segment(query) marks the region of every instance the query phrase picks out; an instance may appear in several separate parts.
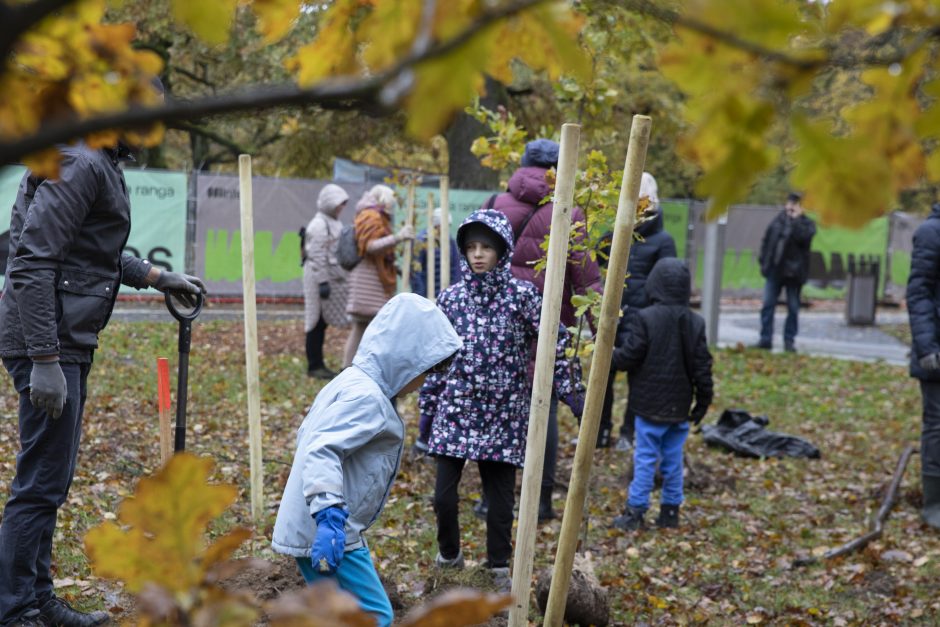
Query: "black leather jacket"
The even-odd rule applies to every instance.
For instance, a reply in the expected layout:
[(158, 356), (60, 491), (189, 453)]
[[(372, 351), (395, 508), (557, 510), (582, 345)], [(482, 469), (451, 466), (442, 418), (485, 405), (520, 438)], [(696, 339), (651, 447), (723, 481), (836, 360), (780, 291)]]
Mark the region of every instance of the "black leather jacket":
[(120, 153), (116, 150), (93, 150), (84, 145), (61, 147), (62, 159), (59, 179), (54, 181), (35, 178), (28, 171), (22, 181), (12, 210), (8, 259), (3, 292), (0, 296), (0, 357), (33, 357), (59, 354), (62, 361), (86, 363), (91, 361), (98, 334), (109, 320), (120, 283), (137, 288), (145, 287), (150, 263), (122, 253), (130, 231), (130, 204), (124, 177), (119, 165)]

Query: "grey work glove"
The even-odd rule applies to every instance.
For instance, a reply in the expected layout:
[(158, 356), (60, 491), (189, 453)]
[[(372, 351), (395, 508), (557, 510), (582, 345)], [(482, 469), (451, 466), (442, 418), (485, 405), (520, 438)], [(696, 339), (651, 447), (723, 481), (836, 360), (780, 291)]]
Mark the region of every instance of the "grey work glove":
[(195, 276), (163, 270), (153, 285), (154, 288), (162, 292), (174, 292), (188, 307), (195, 307), (197, 301), (190, 294), (206, 293), (206, 288), (202, 280)]
[(940, 353), (932, 353), (920, 358), (918, 361), (918, 365), (925, 370), (940, 370)]
[(49, 414), (54, 420), (61, 416), (67, 397), (67, 387), (66, 380), (57, 358), (55, 361), (33, 361), (30, 379), (30, 401), (34, 407)]

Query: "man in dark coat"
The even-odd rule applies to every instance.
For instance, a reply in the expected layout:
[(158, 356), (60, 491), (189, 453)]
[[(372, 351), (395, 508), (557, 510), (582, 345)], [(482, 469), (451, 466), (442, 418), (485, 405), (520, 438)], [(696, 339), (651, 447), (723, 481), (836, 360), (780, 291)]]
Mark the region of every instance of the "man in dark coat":
[(801, 196), (796, 193), (789, 193), (784, 210), (775, 217), (766, 230), (761, 243), (760, 254), (761, 273), (766, 278), (761, 318), (761, 328), (758, 348), (771, 350), (774, 321), (774, 311), (781, 288), (786, 290), (787, 314), (784, 329), (784, 350), (795, 353), (795, 340), (798, 330), (798, 318), (800, 302), (800, 292), (808, 277), (811, 241), (816, 231), (815, 223), (805, 214), (801, 204)]
[[(556, 167), (559, 154), (559, 143), (544, 138), (531, 141), (526, 145), (520, 168), (510, 177), (507, 192), (497, 195), (491, 204), (492, 208), (506, 215), (512, 227), (515, 247), (511, 262), (512, 276), (534, 283), (540, 292), (544, 291), (545, 272), (535, 272), (534, 264), (546, 254), (540, 247), (550, 230), (554, 203), (543, 201), (551, 196), (553, 190), (546, 178), (547, 169)], [(598, 265), (586, 251), (569, 251), (565, 276), (560, 322), (568, 327), (577, 325), (575, 310), (570, 298), (575, 294), (585, 294), (589, 288), (599, 292), (603, 292)], [(539, 513), (539, 520), (555, 518), (551, 503), (557, 459), (558, 434), (557, 417), (557, 399), (553, 394), (551, 398), (547, 441)], [(586, 219), (581, 209), (575, 206), (572, 210), (572, 224), (586, 224)], [(575, 237), (585, 236), (583, 231)]]
[(940, 529), (940, 313), (940, 224), (940, 203), (933, 205), (931, 215), (914, 233), (911, 267), (906, 295), (912, 338), (910, 374), (919, 380), (922, 394), (923, 420), (921, 436), (921, 446), (923, 501), (922, 515), (925, 522), (933, 528)]
[(54, 594), (51, 570), (52, 546), (58, 509), (66, 500), (76, 465), (87, 388), (86, 384), (99, 334), (109, 320), (120, 284), (140, 289), (148, 286), (177, 293), (185, 300), (206, 289), (198, 278), (154, 268), (149, 262), (123, 253), (131, 227), (129, 196), (119, 161), (130, 155), (126, 148), (98, 150), (81, 145), (61, 147), (62, 162), (58, 180), (36, 178), (30, 171), (22, 179), (12, 212), (4, 289), (0, 296), (0, 356), (19, 396), (19, 431), (21, 448), (0, 527), (0, 625), (34, 625), (74, 627), (91, 627), (109, 621), (107, 612), (80, 613)]

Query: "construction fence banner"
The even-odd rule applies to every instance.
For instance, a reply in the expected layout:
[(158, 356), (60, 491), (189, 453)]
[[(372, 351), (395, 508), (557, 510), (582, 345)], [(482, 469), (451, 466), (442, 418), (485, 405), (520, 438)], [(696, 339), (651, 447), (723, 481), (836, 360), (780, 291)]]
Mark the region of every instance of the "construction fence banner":
[[(186, 173), (150, 169), (142, 170), (127, 169), (125, 175), (131, 206), (131, 232), (125, 249), (128, 253), (149, 260), (156, 266), (172, 271), (183, 271), (186, 257), (187, 177)], [(0, 168), (0, 252), (0, 274), (5, 273), (9, 243), (9, 230), (12, 207), (15, 202), (20, 182), (26, 170), (23, 166)], [(130, 288), (124, 288), (124, 294), (135, 292)]]

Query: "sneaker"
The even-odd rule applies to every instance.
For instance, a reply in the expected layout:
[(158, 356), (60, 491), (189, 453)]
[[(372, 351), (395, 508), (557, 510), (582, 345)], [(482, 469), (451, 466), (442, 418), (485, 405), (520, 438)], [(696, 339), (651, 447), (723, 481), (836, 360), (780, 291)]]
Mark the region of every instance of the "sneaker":
[(619, 452), (623, 452), (628, 453), (633, 450), (633, 446), (629, 438), (624, 436), (620, 436), (615, 444), (614, 449)]
[(473, 512), (476, 517), (482, 521), (486, 521), (488, 512), (488, 503), (485, 494), (477, 501), (473, 508)]
[(328, 369), (324, 366), (311, 370), (307, 373), (309, 377), (324, 380), (330, 380), (336, 377), (337, 373)]
[(420, 440), (416, 440), (413, 444), (411, 448), (412, 456), (419, 459), (425, 457), (429, 454), (429, 448), (428, 444)]
[(679, 514), (680, 506), (676, 505), (661, 505), (659, 515), (656, 521), (656, 526), (660, 528), (679, 528)]
[(623, 515), (617, 517), (613, 520), (612, 527), (626, 531), (636, 531), (645, 528), (644, 517), (646, 510), (627, 506)]
[(795, 353), (797, 352), (794, 343), (786, 343), (784, 347), (784, 351), (787, 352), (791, 353)]
[(34, 608), (24, 613), (20, 617), (8, 624), (8, 627), (47, 627), (40, 615), (40, 610)]
[(490, 574), (492, 578), (493, 584), (497, 592), (501, 594), (511, 594), (512, 582), (509, 566), (503, 567), (494, 567), (488, 568)]
[(599, 430), (596, 442), (596, 448), (608, 448), (611, 446), (610, 427), (603, 427)]
[(773, 345), (769, 342), (760, 341), (755, 344), (751, 346), (751, 348), (765, 350), (771, 350)]
[(437, 554), (435, 560), (435, 566), (440, 569), (447, 569), (462, 570), (465, 565), (464, 556), (460, 550), (455, 558), (449, 559), (444, 558), (440, 553)]
[(105, 611), (96, 611), (87, 613), (77, 610), (61, 598), (54, 596), (39, 609), (39, 617), (42, 623), (48, 627), (95, 627), (109, 622), (111, 616)]

